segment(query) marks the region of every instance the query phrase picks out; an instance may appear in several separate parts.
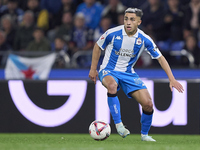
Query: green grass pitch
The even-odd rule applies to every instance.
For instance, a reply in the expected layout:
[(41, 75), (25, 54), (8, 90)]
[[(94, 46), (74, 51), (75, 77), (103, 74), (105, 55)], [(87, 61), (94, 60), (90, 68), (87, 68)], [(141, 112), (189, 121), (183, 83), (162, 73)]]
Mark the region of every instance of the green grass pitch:
[(139, 134), (132, 134), (123, 139), (119, 135), (115, 134), (111, 134), (109, 138), (103, 141), (96, 141), (91, 138), (89, 134), (49, 134), (45, 133), (25, 134), (19, 134), (0, 133), (0, 150), (200, 150), (200, 135), (167, 135), (155, 134), (151, 135), (158, 141), (156, 142), (141, 142)]

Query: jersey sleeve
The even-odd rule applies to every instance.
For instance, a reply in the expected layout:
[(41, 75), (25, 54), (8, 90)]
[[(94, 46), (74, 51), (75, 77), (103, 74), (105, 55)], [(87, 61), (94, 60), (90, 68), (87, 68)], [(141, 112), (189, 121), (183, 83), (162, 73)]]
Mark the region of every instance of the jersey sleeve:
[(106, 32), (98, 39), (97, 43), (99, 47), (103, 50), (105, 50), (106, 46), (112, 41), (112, 37), (111, 36), (108, 32), (109, 31)]
[(145, 40), (145, 44), (146, 50), (151, 56), (152, 59), (157, 59), (161, 56), (162, 56), (161, 52), (160, 51), (156, 45), (150, 37), (147, 37)]

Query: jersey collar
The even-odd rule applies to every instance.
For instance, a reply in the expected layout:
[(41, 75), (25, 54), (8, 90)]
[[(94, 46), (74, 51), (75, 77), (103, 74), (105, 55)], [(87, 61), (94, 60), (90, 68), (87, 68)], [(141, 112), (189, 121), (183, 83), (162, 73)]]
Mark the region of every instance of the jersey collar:
[[(126, 36), (128, 36), (125, 30), (124, 26), (123, 24), (122, 34)], [(138, 28), (137, 31), (132, 37), (137, 38), (138, 36)]]

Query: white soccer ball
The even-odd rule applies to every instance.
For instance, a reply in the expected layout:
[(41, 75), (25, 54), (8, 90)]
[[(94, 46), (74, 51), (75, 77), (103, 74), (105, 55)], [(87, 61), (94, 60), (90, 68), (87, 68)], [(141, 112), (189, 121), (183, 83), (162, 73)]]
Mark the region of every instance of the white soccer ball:
[(100, 121), (96, 120), (97, 121), (94, 121), (90, 124), (89, 129), (89, 133), (91, 137), (95, 140), (100, 141), (107, 139), (110, 135), (111, 133), (111, 129), (109, 124), (104, 121)]

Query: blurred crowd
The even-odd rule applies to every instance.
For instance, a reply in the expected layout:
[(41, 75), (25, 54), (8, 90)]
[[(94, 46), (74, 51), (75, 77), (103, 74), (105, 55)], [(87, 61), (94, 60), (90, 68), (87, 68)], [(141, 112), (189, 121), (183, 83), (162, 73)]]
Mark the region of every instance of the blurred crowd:
[[(151, 36), (163, 54), (172, 66), (189, 67), (192, 59), (188, 59), (187, 55), (181, 55), (182, 50), (191, 56), (195, 67), (199, 67), (200, 57), (200, 0), (0, 0), (0, 51), (22, 51), (40, 52), (44, 51), (49, 52), (54, 51), (59, 53), (68, 55), (70, 59), (79, 51), (91, 51), (95, 43), (98, 39), (107, 29), (123, 24), (124, 10), (128, 7), (136, 7), (142, 9), (144, 13), (140, 27), (143, 31)], [(136, 65), (142, 67), (157, 66), (146, 54), (142, 54), (142, 56)], [(60, 57), (57, 60), (57, 67), (67, 67)], [(170, 53), (175, 51), (178, 53)]]

